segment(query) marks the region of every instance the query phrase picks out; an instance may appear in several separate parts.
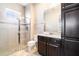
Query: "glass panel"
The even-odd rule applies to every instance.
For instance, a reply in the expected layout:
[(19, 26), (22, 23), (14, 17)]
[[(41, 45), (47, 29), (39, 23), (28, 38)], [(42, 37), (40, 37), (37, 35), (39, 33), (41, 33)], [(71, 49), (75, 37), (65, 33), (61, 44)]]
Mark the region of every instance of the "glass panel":
[(8, 30), (8, 35), (9, 47), (9, 53), (10, 53), (14, 52), (18, 50), (18, 25), (12, 24), (8, 24), (8, 28), (7, 26)]
[(4, 23), (0, 23), (0, 55), (8, 55), (17, 50), (18, 50), (18, 34), (17, 36), (18, 32), (17, 29), (18, 27), (17, 26), (12, 24), (13, 25), (5, 23), (3, 24)]
[(9, 49), (8, 42), (9, 44), (8, 37), (8, 33), (7, 24), (4, 24), (0, 23), (0, 55), (7, 55), (8, 53), (8, 47)]
[(29, 39), (29, 31), (26, 30), (26, 25), (20, 25), (20, 29), (21, 27), (20, 32), (20, 45), (21, 49), (26, 48), (27, 43)]

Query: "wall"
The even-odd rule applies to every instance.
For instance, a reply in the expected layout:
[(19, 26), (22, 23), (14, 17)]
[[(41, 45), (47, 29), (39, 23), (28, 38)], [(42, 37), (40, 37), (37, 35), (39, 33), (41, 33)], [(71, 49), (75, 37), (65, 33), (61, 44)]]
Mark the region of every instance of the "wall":
[(30, 30), (29, 28), (30, 39), (28, 40), (32, 40), (36, 32), (35, 25), (35, 4), (31, 4), (31, 3), (27, 5), (25, 9), (25, 17), (29, 18), (27, 19), (30, 20)]
[(30, 18), (31, 22), (30, 35), (31, 38), (30, 39), (34, 38), (32, 37), (35, 36), (37, 34), (45, 32), (44, 31), (44, 22), (45, 20), (44, 15), (45, 11), (55, 6), (56, 6), (56, 5), (49, 3), (33, 3), (26, 6), (26, 17)]
[(3, 19), (2, 16), (3, 17), (3, 15), (5, 14), (3, 14), (6, 8), (9, 8), (21, 13), (21, 16), (25, 15), (24, 14), (24, 7), (19, 4), (15, 3), (11, 4), (13, 3), (0, 3), (0, 15), (1, 16), (0, 18), (1, 20), (1, 17)]
[(36, 13), (35, 10), (36, 12), (35, 5), (36, 4), (31, 4), (31, 18), (32, 16), (31, 23), (31, 37), (33, 40), (35, 33), (36, 35), (36, 28), (35, 30), (36, 24), (36, 20), (35, 22), (36, 17)]

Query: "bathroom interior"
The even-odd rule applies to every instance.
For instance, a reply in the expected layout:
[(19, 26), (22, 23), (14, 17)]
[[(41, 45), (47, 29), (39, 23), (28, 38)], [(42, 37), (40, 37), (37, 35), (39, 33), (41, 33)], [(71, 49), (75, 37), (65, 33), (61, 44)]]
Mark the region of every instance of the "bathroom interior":
[[(75, 37), (75, 36), (78, 37), (77, 35), (79, 34), (79, 33), (77, 33), (78, 32), (78, 30), (74, 31), (74, 29), (73, 26), (76, 26), (77, 27), (77, 29), (79, 29), (78, 26), (75, 25), (78, 25), (78, 23), (77, 23), (78, 20), (77, 20), (79, 17), (77, 16), (79, 12), (77, 9), (78, 9), (79, 4), (78, 3), (0, 3), (0, 56), (70, 56), (70, 55), (79, 55), (79, 53), (76, 53), (76, 52), (79, 52), (79, 50), (78, 50), (79, 48), (76, 48), (78, 46), (79, 43), (78, 43), (78, 41), (72, 41), (73, 43), (71, 43), (71, 41), (72, 39), (68, 41), (65, 41), (60, 39), (65, 39), (65, 38), (63, 38), (64, 37), (63, 30), (65, 34), (65, 29), (63, 28), (65, 25), (63, 25), (63, 23), (65, 23), (65, 21), (66, 21), (66, 25), (67, 25), (66, 28), (68, 28), (68, 29), (66, 29), (67, 31), (66, 31), (67, 33), (66, 34)], [(72, 12), (72, 10), (71, 9), (76, 10)], [(72, 21), (73, 23), (72, 25), (70, 25)], [(74, 24), (74, 22), (77, 23), (77, 24), (73, 25)], [(64, 21), (61, 20), (61, 19), (65, 19)], [(66, 20), (68, 19), (69, 20), (68, 22)], [(65, 42), (61, 44), (61, 42)], [(73, 34), (73, 35), (70, 35), (70, 34)], [(74, 31), (75, 33), (72, 32)], [(72, 20), (70, 20), (71, 18)], [(70, 23), (69, 21), (71, 21)], [(70, 25), (70, 27), (68, 27)], [(73, 45), (72, 47), (71, 45)], [(64, 48), (62, 46), (64, 46)], [(70, 49), (69, 47), (71, 47)], [(70, 45), (67, 45), (70, 44)], [(63, 7), (63, 6), (65, 6)], [(72, 8), (70, 9), (70, 8)], [(65, 16), (67, 16), (65, 17)], [(76, 19), (74, 20), (74, 19)], [(62, 23), (62, 22), (64, 22)], [(68, 33), (70, 33), (68, 34)], [(66, 42), (68, 42), (66, 43)], [(67, 43), (69, 43), (67, 44)], [(68, 11), (69, 10), (69, 11)], [(62, 11), (63, 11), (63, 12)], [(68, 13), (69, 12), (69, 13)], [(67, 17), (67, 18), (66, 18)], [(65, 18), (66, 18), (66, 19)], [(73, 18), (73, 19), (72, 18)], [(73, 21), (72, 20), (73, 20)], [(61, 23), (62, 23), (62, 24)], [(63, 29), (62, 28), (63, 28)], [(63, 29), (64, 29), (64, 30)], [(73, 29), (73, 30), (72, 30)], [(71, 31), (70, 30), (71, 30)], [(69, 32), (70, 31), (70, 32)], [(69, 38), (68, 38), (69, 39)], [(76, 43), (75, 43), (76, 42)], [(74, 48), (75, 48), (75, 49)], [(75, 50), (76, 49), (76, 50)]]

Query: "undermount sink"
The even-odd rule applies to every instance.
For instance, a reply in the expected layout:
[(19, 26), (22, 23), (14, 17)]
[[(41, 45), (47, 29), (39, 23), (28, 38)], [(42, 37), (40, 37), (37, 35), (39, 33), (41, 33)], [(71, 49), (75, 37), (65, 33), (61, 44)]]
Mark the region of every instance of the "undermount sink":
[(53, 35), (53, 33), (45, 32), (43, 33), (46, 35)]
[(60, 38), (61, 40), (61, 34), (56, 34), (45, 32), (41, 34), (39, 34), (37, 35), (44, 36), (54, 38)]

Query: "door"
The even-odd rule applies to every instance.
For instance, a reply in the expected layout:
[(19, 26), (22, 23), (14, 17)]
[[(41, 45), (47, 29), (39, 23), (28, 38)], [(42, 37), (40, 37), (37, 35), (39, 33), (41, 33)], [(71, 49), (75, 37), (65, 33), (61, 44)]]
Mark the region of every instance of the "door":
[(8, 25), (6, 24), (4, 24), (0, 23), (0, 55), (7, 55), (8, 53), (8, 47), (9, 49), (8, 42), (9, 44), (8, 40), (8, 36), (7, 33), (8, 35), (8, 30), (6, 26)]
[(7, 30), (8, 34), (7, 33), (8, 37), (8, 40), (9, 44), (8, 42), (9, 46), (8, 44), (9, 48), (8, 51), (9, 49), (9, 53), (11, 53), (17, 51), (19, 47), (18, 40), (18, 25), (16, 24), (8, 24), (7, 26), (8, 32)]
[(79, 56), (79, 41), (73, 41), (76, 40), (71, 38), (69, 39), (65, 39), (64, 42), (64, 50), (65, 56)]
[(79, 7), (75, 7), (70, 9), (64, 10), (64, 20), (65, 24), (64, 22), (65, 28), (64, 27), (65, 32), (65, 36), (68, 37), (72, 37), (79, 38)]
[(8, 55), (17, 50), (18, 50), (18, 34), (17, 36), (18, 32), (18, 25), (16, 25), (4, 22), (0, 22), (0, 55)]

